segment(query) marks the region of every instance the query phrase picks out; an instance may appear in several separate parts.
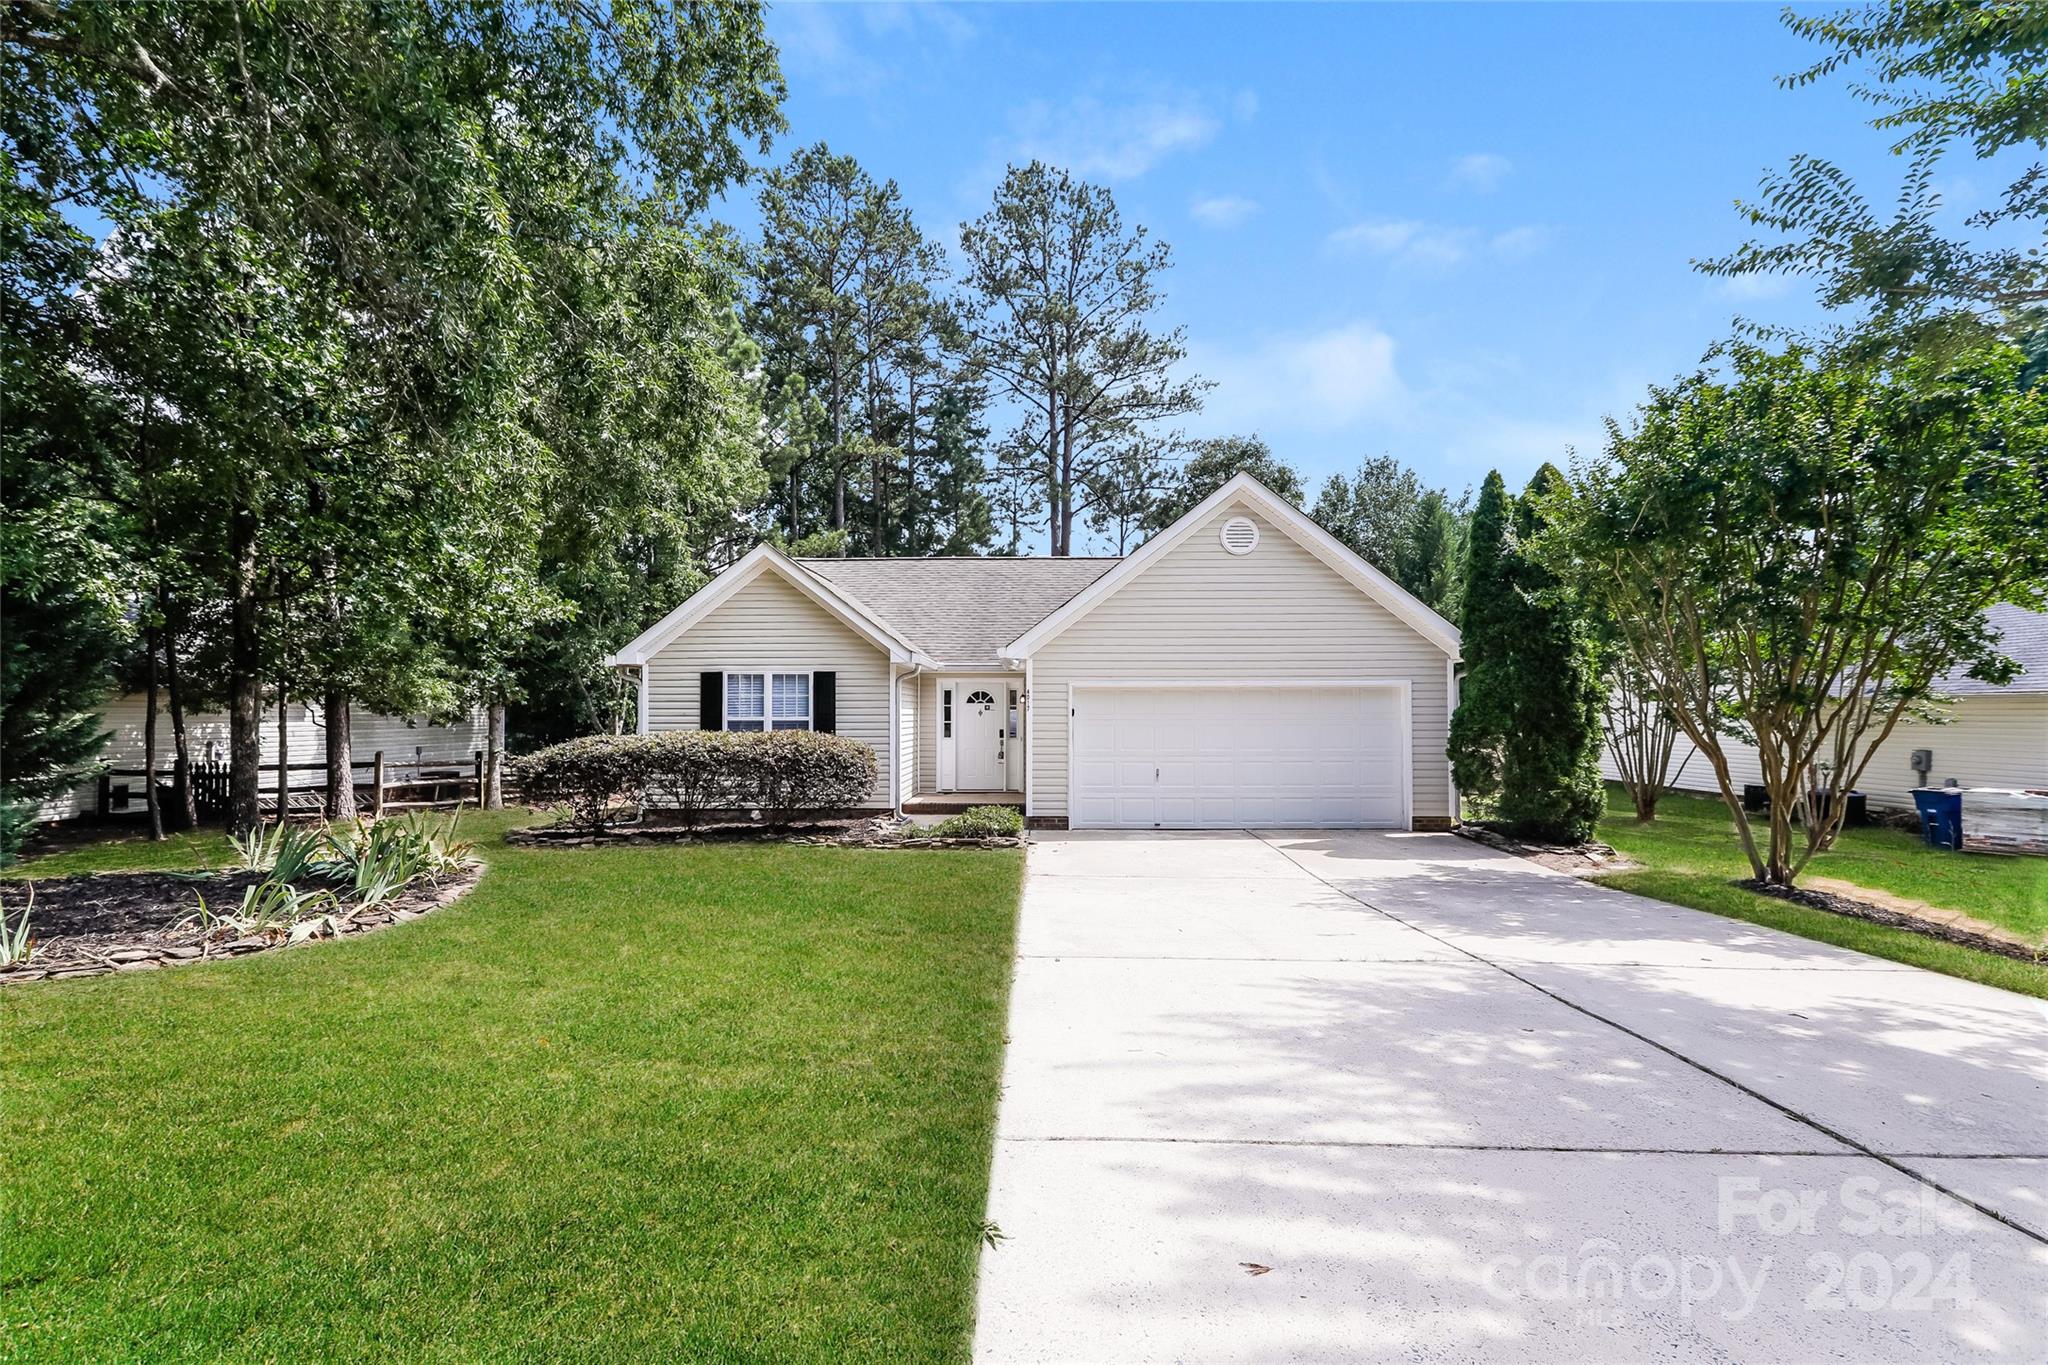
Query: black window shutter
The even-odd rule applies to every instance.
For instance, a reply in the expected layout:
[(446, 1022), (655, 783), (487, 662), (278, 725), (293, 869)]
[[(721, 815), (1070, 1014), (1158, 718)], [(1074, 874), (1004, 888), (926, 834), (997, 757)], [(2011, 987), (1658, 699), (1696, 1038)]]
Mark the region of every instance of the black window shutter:
[(702, 671), (700, 675), (700, 729), (714, 731), (723, 729), (723, 673), (719, 671)]
[(812, 709), (814, 730), (821, 733), (836, 733), (836, 671), (819, 671), (812, 674)]

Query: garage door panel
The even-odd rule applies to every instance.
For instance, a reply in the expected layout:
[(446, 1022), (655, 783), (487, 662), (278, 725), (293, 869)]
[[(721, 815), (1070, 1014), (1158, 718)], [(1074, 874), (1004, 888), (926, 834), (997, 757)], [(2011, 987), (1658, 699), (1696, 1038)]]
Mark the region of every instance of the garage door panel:
[(1090, 688), (1078, 684), (1073, 734), (1074, 818), (1081, 825), (1141, 827), (1235, 827), (1261, 825), (1400, 825), (1403, 821), (1406, 734), (1399, 690), (1385, 687)]

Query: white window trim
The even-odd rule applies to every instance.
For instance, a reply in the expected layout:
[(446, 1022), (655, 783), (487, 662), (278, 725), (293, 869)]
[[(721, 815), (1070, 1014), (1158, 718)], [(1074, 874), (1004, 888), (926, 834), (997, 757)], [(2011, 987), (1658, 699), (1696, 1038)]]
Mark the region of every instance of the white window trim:
[[(775, 730), (773, 679), (778, 676), (801, 676), (806, 678), (806, 713), (801, 727), (786, 724), (783, 729), (815, 730), (815, 675), (819, 670), (807, 667), (763, 666), (724, 670), (721, 692), (721, 728), (732, 732), (734, 719), (748, 724), (758, 719), (762, 726), (761, 731), (735, 731), (742, 733), (769, 733)], [(741, 676), (762, 678), (762, 714), (759, 718), (748, 716), (735, 718), (731, 711), (732, 679)]]

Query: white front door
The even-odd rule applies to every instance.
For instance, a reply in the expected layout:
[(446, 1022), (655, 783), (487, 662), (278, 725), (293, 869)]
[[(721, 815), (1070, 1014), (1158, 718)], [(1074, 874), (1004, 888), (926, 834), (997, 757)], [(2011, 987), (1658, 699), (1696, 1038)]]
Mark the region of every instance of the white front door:
[(1005, 788), (1006, 762), (1004, 688), (999, 680), (960, 679), (950, 682), (954, 695), (953, 741), (955, 748), (954, 789), (964, 791), (999, 791)]
[(1399, 827), (1405, 823), (1406, 731), (1398, 689), (1336, 684), (1325, 686), (1160, 687), (1076, 687), (1073, 705), (1071, 815), (1073, 827), (1151, 828), (1352, 826)]

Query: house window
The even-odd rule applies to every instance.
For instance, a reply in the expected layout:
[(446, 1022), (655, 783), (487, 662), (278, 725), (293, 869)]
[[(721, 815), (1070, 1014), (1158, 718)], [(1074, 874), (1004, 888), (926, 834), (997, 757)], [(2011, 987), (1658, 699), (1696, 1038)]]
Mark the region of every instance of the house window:
[(942, 704), (941, 710), (942, 726), (942, 738), (950, 738), (952, 734), (952, 716), (953, 690), (949, 687), (941, 690)]
[(726, 673), (724, 687), (725, 729), (730, 731), (805, 730), (812, 728), (813, 717), (811, 675), (807, 672), (790, 673)]
[(1014, 687), (1007, 692), (1007, 737), (1015, 740), (1019, 735), (1019, 693)]
[(987, 708), (993, 706), (994, 702), (993, 696), (985, 690), (978, 689), (967, 695), (966, 705), (984, 707), (984, 714)]
[(808, 673), (772, 674), (771, 693), (771, 728), (775, 730), (806, 730), (811, 728), (811, 678)]
[(724, 691), (725, 709), (725, 729), (731, 731), (762, 731), (765, 727), (765, 676), (758, 673), (729, 673), (726, 678)]

